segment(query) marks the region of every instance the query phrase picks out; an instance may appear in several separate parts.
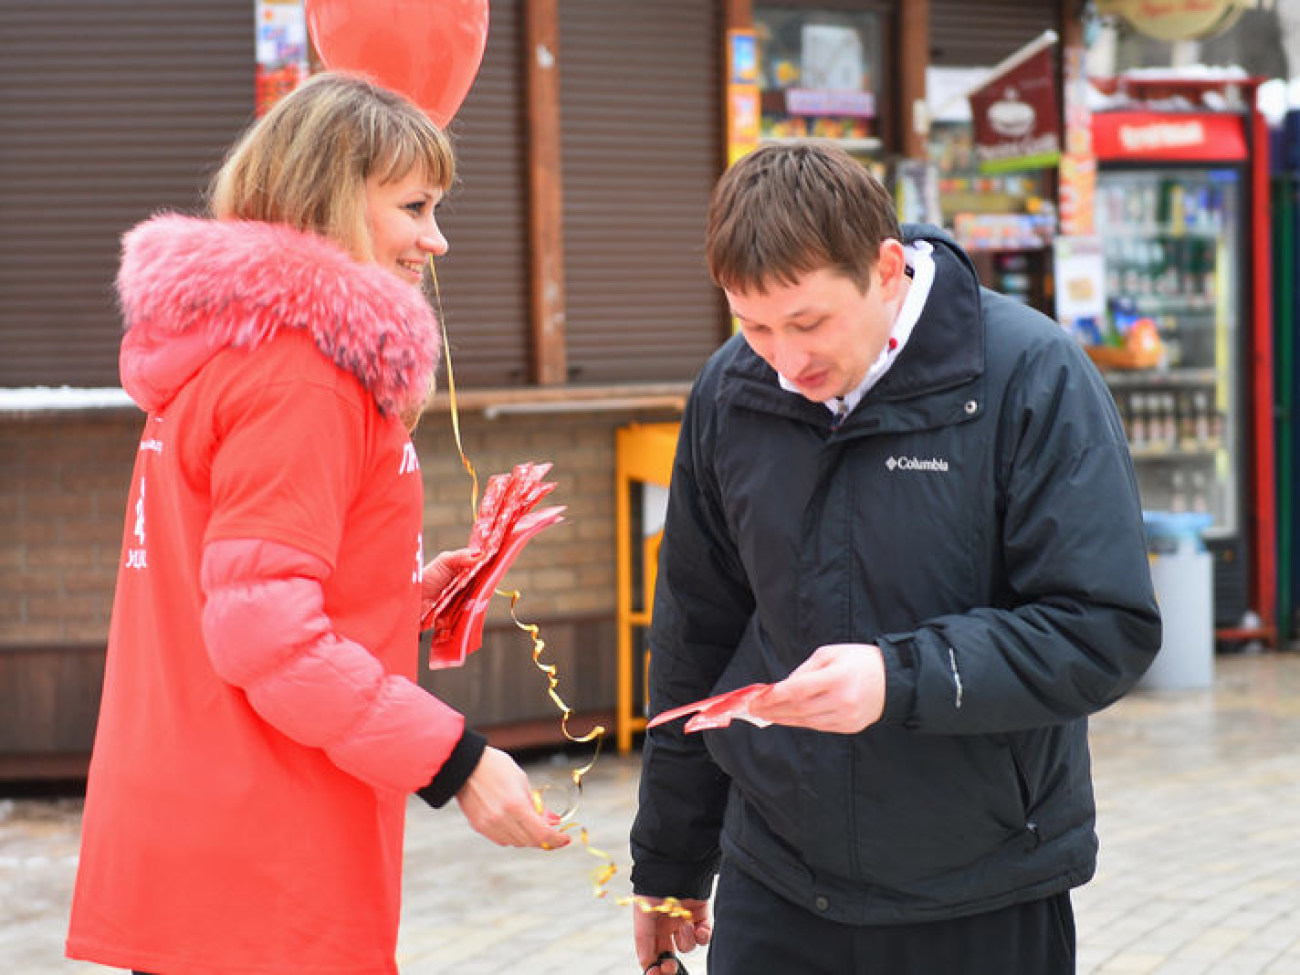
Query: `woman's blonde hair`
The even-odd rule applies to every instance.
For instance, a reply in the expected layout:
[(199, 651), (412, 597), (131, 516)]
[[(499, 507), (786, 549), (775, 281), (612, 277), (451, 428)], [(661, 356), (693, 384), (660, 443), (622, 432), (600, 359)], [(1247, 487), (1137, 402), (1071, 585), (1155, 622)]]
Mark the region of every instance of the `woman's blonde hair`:
[(285, 224), (324, 236), (341, 245), (359, 260), (372, 260), (373, 252), (365, 217), (365, 181), (374, 175), (381, 183), (399, 179), (419, 168), (431, 183), (445, 191), (454, 180), (454, 158), (448, 137), (411, 101), (360, 76), (327, 71), (310, 78), (257, 121), (234, 143), (208, 192), (211, 214), (220, 219), (246, 219)]

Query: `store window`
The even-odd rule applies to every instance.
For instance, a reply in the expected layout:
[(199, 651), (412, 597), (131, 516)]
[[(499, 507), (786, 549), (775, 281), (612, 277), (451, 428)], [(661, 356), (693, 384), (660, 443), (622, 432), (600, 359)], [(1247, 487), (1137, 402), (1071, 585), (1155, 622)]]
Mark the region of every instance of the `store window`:
[(936, 174), (941, 223), (971, 256), (985, 284), (1045, 312), (1054, 310), (1051, 249), (1057, 230), (1053, 167), (990, 171), (978, 158), (969, 97), (988, 77), (993, 68), (930, 68), (927, 73), (927, 91), (932, 113), (927, 150)]
[(760, 137), (766, 141), (811, 137), (837, 139), (850, 151), (869, 153), (881, 148), (879, 109), (882, 102), (881, 16), (873, 11), (812, 9), (805, 7), (755, 5), (753, 17), (759, 44), (761, 104)]

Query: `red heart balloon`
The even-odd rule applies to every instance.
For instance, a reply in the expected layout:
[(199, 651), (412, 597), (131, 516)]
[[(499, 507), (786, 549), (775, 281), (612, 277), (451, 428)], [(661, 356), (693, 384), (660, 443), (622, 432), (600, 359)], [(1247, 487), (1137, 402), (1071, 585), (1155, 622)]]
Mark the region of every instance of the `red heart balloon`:
[(308, 27), (317, 51), (327, 68), (365, 73), (383, 85), (404, 94), (421, 106), (439, 126), (445, 128), (463, 101), (479, 69), (487, 39), (488, 23), (488, 0), (304, 0)]

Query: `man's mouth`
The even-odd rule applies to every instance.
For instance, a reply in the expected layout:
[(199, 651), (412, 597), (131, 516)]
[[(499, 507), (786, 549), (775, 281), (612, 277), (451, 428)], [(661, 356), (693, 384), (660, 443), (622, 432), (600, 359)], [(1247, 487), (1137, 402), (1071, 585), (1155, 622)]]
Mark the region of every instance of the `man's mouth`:
[(796, 386), (807, 388), (812, 388), (821, 384), (826, 379), (827, 373), (824, 369), (803, 374), (793, 380)]

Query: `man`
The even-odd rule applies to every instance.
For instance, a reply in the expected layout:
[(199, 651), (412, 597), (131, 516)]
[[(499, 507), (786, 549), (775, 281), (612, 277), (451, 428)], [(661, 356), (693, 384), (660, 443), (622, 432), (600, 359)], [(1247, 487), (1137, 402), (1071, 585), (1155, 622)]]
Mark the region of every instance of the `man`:
[[(775, 684), (749, 707), (768, 728), (740, 722), (699, 735), (671, 722), (647, 734), (638, 814), (632, 832), (636, 949), (647, 974), (680, 972), (674, 953), (709, 942), (709, 974), (1061, 975), (1075, 970), (1070, 890), (1092, 877), (1096, 848), (1085, 717), (1118, 699), (1148, 666), (1160, 644), (1160, 623), (1148, 571), (1138, 496), (1124, 434), (1103, 382), (1074, 341), (1050, 319), (981, 286), (969, 258), (935, 227), (899, 228), (887, 193), (855, 160), (836, 149), (802, 145), (760, 148), (721, 178), (709, 214), (706, 256), (741, 328), (699, 375), (684, 415), (672, 481), (650, 636), (650, 711), (654, 713), (757, 682)], [(679, 898), (691, 912), (654, 910)], [(706, 901), (720, 867), (712, 920)]]

